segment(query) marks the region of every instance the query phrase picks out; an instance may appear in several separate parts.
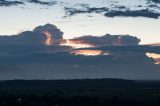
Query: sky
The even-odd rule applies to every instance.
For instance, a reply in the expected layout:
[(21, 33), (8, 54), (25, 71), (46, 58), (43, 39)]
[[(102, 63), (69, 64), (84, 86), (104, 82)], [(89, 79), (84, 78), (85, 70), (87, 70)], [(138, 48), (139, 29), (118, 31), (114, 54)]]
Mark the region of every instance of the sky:
[[(95, 7), (97, 8), (106, 7), (110, 9), (110, 11), (117, 10), (116, 6), (124, 6), (125, 8), (129, 8), (129, 10), (133, 11), (138, 10), (149, 9), (151, 12), (160, 13), (159, 8), (160, 8), (160, 4), (156, 4), (149, 2), (151, 0), (136, 0), (132, 1), (128, 0), (80, 0), (82, 1), (76, 0), (59, 0), (52, 4), (45, 4), (47, 0), (40, 2), (37, 0), (30, 0), (34, 2), (29, 2), (26, 0), (18, 0), (24, 2), (24, 4), (19, 4), (7, 6), (2, 6), (1, 2), (4, 0), (0, 0), (0, 12), (1, 16), (0, 21), (0, 35), (13, 35), (19, 33), (23, 31), (30, 30), (34, 29), (34, 27), (48, 23), (54, 24), (64, 32), (64, 38), (68, 39), (70, 38), (77, 37), (85, 35), (92, 35), (101, 36), (107, 34), (127, 34), (135, 36), (141, 39), (141, 44), (157, 43), (160, 42), (160, 18), (137, 17), (125, 17), (127, 16), (119, 17), (107, 17), (102, 14), (106, 11), (104, 11), (99, 13), (94, 12), (92, 13), (76, 13), (75, 15), (71, 16), (70, 16), (66, 14), (71, 12), (64, 9), (65, 8), (72, 8), (82, 10), (80, 11), (87, 9), (81, 4), (85, 5), (84, 4), (88, 6), (89, 7)], [(47, 3), (51, 3), (56, 1), (51, 0)], [(10, 1), (14, 1), (12, 0), (7, 0)], [(126, 10), (121, 10), (124, 11)]]

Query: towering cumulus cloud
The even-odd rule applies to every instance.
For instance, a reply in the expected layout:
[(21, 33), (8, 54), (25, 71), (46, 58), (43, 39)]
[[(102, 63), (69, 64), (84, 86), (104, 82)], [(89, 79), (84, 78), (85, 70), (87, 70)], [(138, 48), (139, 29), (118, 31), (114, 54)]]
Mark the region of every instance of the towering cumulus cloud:
[(38, 34), (42, 34), (45, 35), (45, 42), (43, 42), (47, 45), (58, 44), (63, 38), (63, 32), (61, 32), (56, 26), (49, 24), (47, 24), (43, 26), (39, 26), (37, 27), (32, 31)]
[(44, 44), (49, 45), (58, 44), (63, 38), (63, 32), (59, 31), (61, 30), (59, 29), (55, 26), (50, 24), (45, 24), (47, 25), (41, 26), (36, 27), (33, 31), (26, 31), (21, 33), (17, 35), (11, 36), (1, 36), (0, 39), (0, 44), (24, 44), (28, 45), (29, 44), (34, 45), (32, 44), (37, 45)]
[(63, 32), (59, 31), (61, 30), (59, 29), (54, 25), (50, 24), (47, 24), (43, 26), (39, 26), (34, 29), (33, 32), (38, 33), (43, 33), (47, 32), (51, 34), (54, 39), (58, 40), (59, 39), (63, 39)]
[(0, 36), (0, 44), (3, 45), (15, 44), (32, 45), (45, 45), (49, 46), (56, 45), (61, 46), (65, 45), (66, 46), (70, 46), (76, 48), (87, 47), (104, 46), (113, 46), (130, 45), (138, 45), (140, 41), (137, 37), (135, 37), (127, 35), (113, 35), (107, 34), (103, 36), (95, 36), (89, 35), (91, 36), (85, 36), (79, 37), (72, 39), (63, 39), (63, 32), (54, 25), (49, 24), (45, 24), (47, 25), (41, 26), (36, 27), (33, 31), (26, 31), (21, 33), (17, 35), (9, 36)]

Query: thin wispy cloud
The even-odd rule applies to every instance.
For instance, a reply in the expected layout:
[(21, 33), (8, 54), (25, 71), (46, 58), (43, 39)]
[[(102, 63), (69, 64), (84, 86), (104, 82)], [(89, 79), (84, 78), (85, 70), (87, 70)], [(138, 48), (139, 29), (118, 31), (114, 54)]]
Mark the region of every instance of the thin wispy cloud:
[(137, 10), (131, 11), (133, 10), (119, 11), (113, 11), (115, 10), (105, 13), (104, 15), (108, 17), (118, 17), (116, 16), (123, 17), (142, 17), (153, 18), (158, 19), (160, 15), (160, 13), (153, 12), (147, 9), (143, 9), (145, 10)]
[[(63, 6), (65, 12), (65, 16), (63, 17), (70, 17), (79, 14), (86, 14), (95, 13), (104, 15), (106, 17), (143, 17), (148, 18), (159, 19), (160, 15), (160, 10), (159, 12), (160, 6), (158, 5), (160, 2), (160, 0), (148, 0), (144, 2), (146, 3), (140, 3), (139, 5), (135, 5), (131, 6), (125, 5), (120, 2), (115, 1), (117, 0), (111, 0), (113, 1), (108, 1), (107, 0), (106, 5), (100, 6), (93, 6), (89, 3), (90, 4), (85, 3), (81, 3), (75, 4), (72, 5), (72, 3), (66, 2), (59, 2), (62, 3), (69, 3)], [(45, 6), (51, 6), (59, 3), (55, 0), (46, 1), (42, 0), (25, 0), (21, 1), (15, 0), (0, 0), (0, 7), (7, 7), (20, 5), (25, 4), (35, 4)]]
[[(95, 13), (102, 14), (107, 17), (140, 17), (151, 18), (158, 19), (160, 15), (160, 13), (152, 10), (150, 9), (149, 8), (149, 7), (145, 9), (141, 9), (133, 10), (128, 8), (124, 6), (115, 6), (111, 8), (107, 7), (99, 7), (81, 6), (84, 8), (78, 8), (74, 7), (68, 8), (70, 7), (64, 7), (65, 13), (66, 11), (66, 16), (64, 17), (70, 17), (78, 14), (82, 14), (86, 13), (90, 14), (91, 13)], [(151, 7), (150, 4), (149, 6)]]
[(2, 0), (0, 0), (0, 5), (1, 7), (5, 7), (16, 6), (28, 3), (30, 3), (42, 5), (51, 6), (57, 4), (57, 2), (55, 1), (49, 1), (35, 0), (30, 0), (16, 1), (12, 0), (14, 1)]
[(149, 0), (155, 3), (160, 3), (160, 0)]
[(8, 7), (13, 6), (20, 5), (24, 4), (24, 2), (18, 1), (10, 1), (4, 0), (0, 0), (0, 6)]
[(54, 5), (58, 2), (54, 1), (47, 1), (35, 0), (29, 0), (28, 2), (36, 4), (45, 5), (49, 6)]

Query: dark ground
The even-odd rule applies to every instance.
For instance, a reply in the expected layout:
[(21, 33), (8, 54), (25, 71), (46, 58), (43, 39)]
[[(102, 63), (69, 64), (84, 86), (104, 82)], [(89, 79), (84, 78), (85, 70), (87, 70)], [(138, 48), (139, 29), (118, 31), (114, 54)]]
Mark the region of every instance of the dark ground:
[(160, 104), (160, 81), (134, 81), (130, 80), (112, 79), (85, 79), (83, 80), (15, 80), (1, 81), (0, 84), (0, 106), (55, 106), (116, 106), (120, 105), (125, 106), (159, 106)]

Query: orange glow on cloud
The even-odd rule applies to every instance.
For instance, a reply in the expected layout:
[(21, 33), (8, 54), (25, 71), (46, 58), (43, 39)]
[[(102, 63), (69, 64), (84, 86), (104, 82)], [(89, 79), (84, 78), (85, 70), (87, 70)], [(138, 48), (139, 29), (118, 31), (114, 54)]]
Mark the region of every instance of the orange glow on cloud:
[(81, 41), (77, 40), (66, 40), (66, 42), (60, 45), (69, 46), (71, 46), (73, 48), (81, 48), (94, 47), (94, 46), (88, 43), (85, 43)]
[(150, 57), (148, 58), (153, 58), (155, 60), (155, 64), (160, 64), (160, 54), (152, 53), (146, 53), (146, 56)]
[(76, 55), (80, 55), (91, 56), (104, 55), (109, 55), (109, 53), (106, 53), (100, 50), (74, 50), (72, 53)]
[(45, 31), (44, 34), (46, 37), (45, 44), (48, 46), (52, 45), (54, 42), (52, 35), (47, 31)]
[[(87, 43), (84, 42), (80, 40), (70, 39), (72, 40), (66, 40), (59, 45), (67, 46), (71, 46), (73, 49), (80, 48), (85, 48), (96, 47), (94, 45)], [(87, 49), (89, 50), (86, 49), (84, 50), (72, 50), (71, 53), (77, 55), (93, 56), (102, 55), (109, 55), (109, 53), (99, 50), (91, 50)]]

